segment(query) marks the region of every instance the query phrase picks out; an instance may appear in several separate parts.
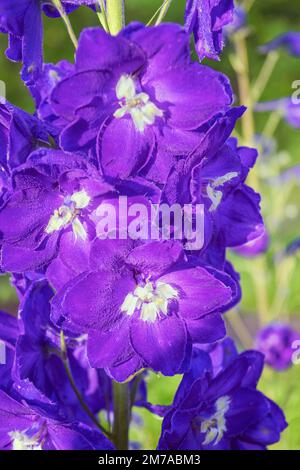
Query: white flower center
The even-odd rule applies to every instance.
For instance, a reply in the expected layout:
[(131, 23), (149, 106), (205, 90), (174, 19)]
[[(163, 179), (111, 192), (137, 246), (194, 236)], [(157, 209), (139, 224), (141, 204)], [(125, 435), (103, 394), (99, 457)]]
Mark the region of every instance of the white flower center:
[(40, 433), (35, 434), (37, 435), (29, 436), (24, 432), (14, 431), (16, 432), (10, 432), (9, 435), (12, 439), (12, 450), (42, 450), (42, 446), (40, 442)]
[(90, 202), (90, 198), (85, 190), (81, 190), (72, 194), (72, 196), (69, 196), (64, 199), (64, 203), (55, 211), (51, 217), (45, 230), (46, 233), (50, 234), (56, 231), (60, 231), (61, 229), (66, 228), (69, 224), (73, 224), (72, 225), (73, 232), (76, 238), (79, 237), (85, 241), (87, 237), (87, 233), (78, 216), (80, 214), (80, 210), (86, 208)]
[(137, 94), (135, 83), (132, 77), (127, 75), (122, 75), (117, 84), (116, 89), (116, 95), (119, 100), (120, 108), (114, 113), (114, 117), (121, 118), (128, 114), (130, 114), (137, 130), (142, 133), (145, 129), (147, 125), (152, 125), (155, 121), (156, 117), (162, 117), (163, 113), (154, 103), (150, 101), (149, 95), (143, 92)]
[(218, 399), (215, 404), (216, 409), (215, 413), (208, 419), (201, 422), (201, 433), (205, 433), (205, 439), (202, 445), (207, 445), (213, 443), (213, 446), (217, 445), (223, 437), (223, 436), (227, 429), (226, 424), (225, 415), (229, 409), (231, 399), (227, 396), (223, 396)]
[(159, 282), (154, 284), (151, 282), (145, 282), (147, 283), (143, 286), (138, 285), (133, 293), (127, 294), (121, 307), (121, 311), (131, 316), (133, 315), (135, 311), (140, 311), (140, 318), (144, 321), (154, 323), (159, 315), (168, 315), (168, 305), (170, 300), (178, 298), (178, 291), (167, 283)]
[(212, 203), (209, 209), (210, 213), (211, 212), (215, 211), (218, 207), (222, 199), (223, 195), (222, 191), (217, 189), (221, 187), (226, 183), (239, 175), (238, 174), (237, 172), (230, 172), (222, 176), (217, 178), (207, 185), (207, 195), (211, 201)]

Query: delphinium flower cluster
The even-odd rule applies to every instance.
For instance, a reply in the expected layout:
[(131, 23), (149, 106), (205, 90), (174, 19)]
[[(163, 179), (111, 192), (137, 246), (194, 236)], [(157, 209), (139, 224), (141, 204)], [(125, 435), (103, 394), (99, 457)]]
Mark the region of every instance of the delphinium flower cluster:
[[(132, 406), (145, 407), (164, 418), (158, 449), (262, 449), (279, 440), (286, 423), (282, 411), (256, 388), (263, 366), (263, 355), (254, 351), (238, 352), (226, 333), (223, 315), (241, 300), (239, 276), (226, 258), (227, 249), (242, 247), (260, 238), (264, 228), (259, 206), (261, 197), (245, 182), (257, 158), (257, 151), (241, 144), (230, 135), (247, 108), (234, 105), (230, 82), (222, 73), (191, 59), (190, 34), (194, 33), (200, 61), (205, 57), (217, 59), (223, 47), (222, 28), (232, 21), (234, 10), (233, 2), (224, 1), (187, 1), (185, 26), (162, 22), (169, 2), (164, 2), (154, 24), (123, 23), (121, 0), (79, 1), (1, 0), (0, 5), (0, 30), (9, 36), (8, 59), (23, 62), (21, 77), (35, 101), (35, 113), (31, 115), (6, 101), (0, 109), (1, 205), (0, 214), (1, 272), (9, 274), (20, 299), (18, 318), (0, 313), (0, 339), (6, 347), (6, 361), (0, 368), (0, 449), (27, 450), (127, 449)], [(149, 221), (140, 217), (136, 223), (138, 236), (129, 237), (123, 215), (116, 210), (114, 237), (104, 236), (103, 207), (118, 208), (121, 200), (126, 200), (130, 211), (136, 203), (148, 208), (160, 205), (201, 206), (203, 211), (203, 243), (194, 249), (184, 237), (152, 237)], [(56, 64), (43, 63), (42, 11), (51, 16), (62, 16), (76, 50), (74, 64), (65, 60)], [(147, 399), (147, 375), (151, 370), (166, 376), (184, 374), (173, 403), (168, 407), (152, 406)], [(100, 18), (101, 26), (82, 30), (78, 43), (67, 13), (84, 4), (91, 7)], [(173, 236), (177, 228), (171, 217), (169, 231)]]

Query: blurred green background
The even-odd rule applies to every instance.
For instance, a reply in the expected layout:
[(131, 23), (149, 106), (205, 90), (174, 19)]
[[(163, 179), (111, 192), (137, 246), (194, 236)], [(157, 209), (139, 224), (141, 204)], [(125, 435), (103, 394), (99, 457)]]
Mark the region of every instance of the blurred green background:
[[(277, 149), (267, 159), (259, 162), (257, 171), (262, 195), (262, 207), (266, 222), (271, 234), (271, 245), (267, 255), (254, 260), (248, 260), (233, 254), (229, 255), (235, 267), (241, 274), (243, 298), (240, 308), (241, 326), (250, 337), (254, 335), (259, 323), (263, 324), (274, 320), (289, 321), (300, 331), (300, 263), (297, 256), (285, 259), (279, 264), (275, 262), (276, 256), (291, 241), (300, 235), (299, 215), (300, 211), (300, 182), (296, 180), (283, 187), (274, 185), (269, 179), (280, 171), (300, 163), (300, 132), (281, 122), (273, 136), (277, 142)], [(300, 10), (298, 1), (289, 2), (280, 0), (255, 0), (248, 16), (249, 33), (247, 39), (251, 80), (255, 80), (265, 59), (257, 51), (258, 46), (270, 40), (280, 33), (291, 30), (300, 31)], [(294, 366), (287, 371), (279, 373), (266, 368), (259, 387), (280, 405), (285, 411), (289, 425), (280, 443), (273, 447), (280, 449), (300, 449), (300, 366)], [(19, 77), (20, 65), (7, 61), (4, 55), (7, 39), (4, 35), (0, 35), (0, 79), (6, 83), (7, 99), (14, 104), (30, 112), (34, 111), (32, 99)], [(266, 100), (290, 96), (292, 92), (291, 83), (300, 79), (300, 59), (294, 58), (283, 52), (261, 99)], [(74, 50), (61, 20), (44, 18), (45, 34), (45, 62), (56, 62), (62, 59), (73, 60)], [(155, 403), (170, 404), (180, 377), (166, 378), (152, 374), (148, 377), (149, 387), (149, 400)], [(142, 446), (149, 449), (155, 448), (160, 432), (161, 420), (144, 411), (136, 411), (143, 417), (144, 423), (142, 430), (136, 425), (132, 430), (132, 440), (142, 440)], [(146, 23), (161, 4), (161, 0), (126, 0), (126, 21), (139, 20)], [(6, 277), (1, 277), (0, 282), (0, 309), (14, 313), (17, 308), (17, 299)], [(82, 28), (98, 24), (97, 16), (87, 8), (82, 8), (69, 16), (78, 36)], [(237, 94), (237, 81), (230, 60), (234, 48), (228, 44), (219, 63), (208, 61), (209, 65), (220, 70), (228, 75)], [(183, 19), (185, 0), (174, 0), (167, 16), (168, 20), (182, 23)], [(259, 300), (258, 283), (263, 286), (269, 307), (264, 314), (257, 315)], [(266, 114), (258, 114), (256, 118), (256, 132), (261, 133), (268, 118)], [(232, 319), (232, 313), (227, 316)]]

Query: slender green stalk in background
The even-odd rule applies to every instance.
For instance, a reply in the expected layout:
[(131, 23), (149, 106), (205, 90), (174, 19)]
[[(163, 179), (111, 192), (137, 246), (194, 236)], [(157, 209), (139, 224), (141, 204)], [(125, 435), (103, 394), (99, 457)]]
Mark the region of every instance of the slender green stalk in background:
[(114, 417), (113, 430), (113, 439), (116, 449), (121, 450), (127, 450), (129, 442), (129, 429), (131, 410), (131, 403), (128, 383), (119, 383), (114, 381), (113, 384)]
[(57, 9), (61, 17), (64, 22), (70, 38), (75, 48), (76, 50), (78, 46), (78, 43), (77, 38), (75, 34), (68, 16), (65, 12), (65, 11), (62, 5), (61, 0), (52, 0), (52, 1), (54, 5)]
[(146, 26), (150, 26), (150, 25), (154, 20), (160, 12), (165, 5), (169, 0), (165, 0), (164, 2), (155, 12), (147, 23)]
[(163, 20), (172, 2), (172, 0), (165, 0), (161, 7), (158, 18), (157, 19), (155, 25), (159, 25)]
[(244, 322), (240, 316), (239, 311), (236, 309), (232, 309), (226, 316), (226, 320), (227, 320), (236, 336), (239, 340), (244, 349), (248, 349), (253, 347), (253, 340), (252, 336)]
[(271, 138), (273, 137), (282, 119), (282, 113), (277, 111), (276, 113), (275, 111), (271, 113), (269, 118), (267, 121), (263, 131), (263, 135), (266, 137)]
[(243, 4), (242, 2), (243, 7), (248, 14), (250, 10), (254, 4), (255, 0), (244, 0)]
[[(255, 144), (255, 127), (254, 112), (253, 91), (251, 90), (250, 79), (249, 61), (248, 54), (246, 36), (243, 31), (236, 33), (233, 39), (236, 54), (233, 63), (238, 65), (235, 69), (237, 75), (240, 103), (246, 106), (247, 109), (242, 118), (242, 131), (243, 145), (252, 146)], [(268, 322), (269, 312), (268, 285), (268, 271), (265, 256), (261, 256), (256, 260), (252, 260), (253, 268), (251, 271), (254, 285), (260, 324), (264, 324)], [(248, 178), (249, 183), (256, 191), (260, 193), (260, 185), (259, 176), (257, 172), (257, 168), (251, 170), (250, 174)], [(261, 78), (257, 87), (260, 93), (262, 86), (266, 87), (266, 72), (263, 72), (264, 80)], [(255, 92), (258, 96), (258, 91)]]
[(251, 91), (250, 80), (249, 63), (246, 39), (244, 32), (242, 31), (235, 35), (233, 40), (234, 42), (236, 57), (236, 61), (239, 65), (236, 70), (239, 92), (240, 103), (247, 107), (247, 109), (242, 118), (242, 130), (244, 145), (250, 146), (254, 144), (255, 130), (252, 95)]
[(296, 264), (296, 259), (292, 256), (286, 257), (280, 262), (279, 261), (275, 274), (276, 285), (275, 296), (271, 307), (272, 317), (273, 320), (277, 321), (279, 316), (282, 315), (287, 316), (287, 311), (284, 311), (284, 308), (289, 295), (290, 291), (291, 280), (295, 270)]
[(252, 87), (252, 99), (255, 104), (261, 97), (271, 77), (275, 67), (279, 59), (279, 54), (277, 51), (273, 51), (268, 54), (260, 72), (257, 79)]
[(109, 30), (112, 35), (117, 35), (125, 25), (125, 19), (124, 0), (108, 0), (106, 3), (106, 16)]
[(108, 33), (110, 33), (109, 26), (108, 24), (106, 10), (104, 0), (98, 0), (98, 2), (96, 6), (97, 11), (97, 15), (102, 26), (104, 30)]

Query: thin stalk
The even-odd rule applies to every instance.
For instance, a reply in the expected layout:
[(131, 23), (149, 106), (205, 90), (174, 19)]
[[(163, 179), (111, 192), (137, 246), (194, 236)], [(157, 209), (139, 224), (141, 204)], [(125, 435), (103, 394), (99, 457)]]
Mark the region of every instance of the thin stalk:
[(172, 0), (165, 0), (160, 10), (159, 15), (156, 21), (155, 25), (159, 25), (163, 20), (172, 2)]
[(268, 54), (257, 79), (254, 84), (252, 88), (252, 99), (255, 104), (261, 97), (270, 79), (276, 65), (279, 59), (279, 55), (277, 51), (273, 51)]
[(226, 317), (226, 320), (227, 318), (229, 324), (238, 338), (240, 342), (245, 349), (248, 349), (253, 347), (253, 339), (247, 327), (244, 322), (241, 318), (239, 313), (237, 309), (233, 309)]
[(263, 130), (262, 134), (268, 138), (272, 138), (276, 131), (281, 121), (282, 117), (282, 113), (280, 112), (272, 112), (269, 117)]
[(246, 39), (243, 34), (236, 34), (234, 38), (234, 42), (237, 58), (240, 65), (236, 71), (238, 83), (240, 99), (240, 103), (246, 106), (247, 110), (244, 114), (242, 118), (242, 127), (244, 142), (245, 145), (252, 145), (254, 140), (255, 130), (253, 110), (253, 103), (251, 97), (251, 91), (249, 75), (249, 62), (246, 41)]
[(113, 440), (117, 450), (128, 450), (129, 436), (130, 412), (130, 402), (129, 383), (123, 383), (113, 382), (114, 415), (113, 432)]
[[(249, 146), (253, 145), (255, 136), (254, 105), (251, 92), (249, 62), (246, 37), (241, 33), (235, 35), (234, 40), (236, 61), (240, 66), (236, 69), (239, 91), (240, 103), (247, 106), (247, 110), (242, 118), (242, 124), (243, 144)], [(251, 271), (255, 290), (257, 307), (260, 323), (263, 324), (267, 323), (269, 315), (269, 302), (267, 288), (267, 273), (266, 258), (261, 255), (254, 263)], [(260, 192), (260, 182), (256, 167), (250, 173), (248, 179), (249, 184), (258, 192)]]
[(252, 261), (253, 265), (253, 269), (251, 270), (253, 283), (255, 288), (256, 301), (258, 309), (258, 314), (260, 325), (264, 325), (268, 323), (270, 310), (269, 305), (269, 301), (267, 288), (268, 282), (267, 275), (268, 277), (268, 272), (264, 255), (263, 255)]
[(244, 3), (243, 1), (242, 5), (247, 13), (249, 13), (250, 10), (254, 4), (255, 0), (244, 0)]
[(106, 10), (104, 2), (104, 0), (98, 0), (97, 7), (97, 14), (100, 22), (104, 30), (108, 33), (110, 33), (107, 19)]
[(165, 0), (164, 2), (155, 12), (147, 23), (146, 26), (150, 26), (150, 25), (152, 22), (160, 12), (162, 8), (163, 8), (165, 4), (168, 0)]
[(81, 406), (85, 412), (90, 418), (91, 420), (101, 431), (104, 434), (109, 438), (112, 438), (112, 435), (101, 425), (88, 406), (85, 402), (80, 392), (77, 387), (73, 377), (68, 358), (67, 353), (67, 349), (64, 334), (61, 330), (60, 340), (61, 346), (61, 357), (71, 386)]
[(131, 387), (130, 400), (131, 408), (132, 408), (135, 402), (136, 396), (140, 385), (143, 378), (143, 374), (141, 373), (138, 375), (137, 375), (133, 382), (132, 389)]
[(106, 3), (106, 13), (107, 21), (110, 33), (113, 35), (117, 35), (125, 25), (124, 8), (124, 0), (108, 0)]
[(65, 11), (61, 2), (61, 0), (52, 0), (52, 1), (54, 5), (57, 9), (61, 17), (64, 22), (70, 38), (76, 50), (78, 47), (78, 41), (70, 21), (68, 16)]
[(283, 313), (288, 313), (283, 310), (289, 294), (289, 287), (296, 267), (296, 263), (295, 258), (291, 257), (286, 259), (284, 265), (279, 264), (276, 268), (276, 287), (277, 285), (276, 293), (271, 310), (272, 312), (272, 316), (275, 320)]

